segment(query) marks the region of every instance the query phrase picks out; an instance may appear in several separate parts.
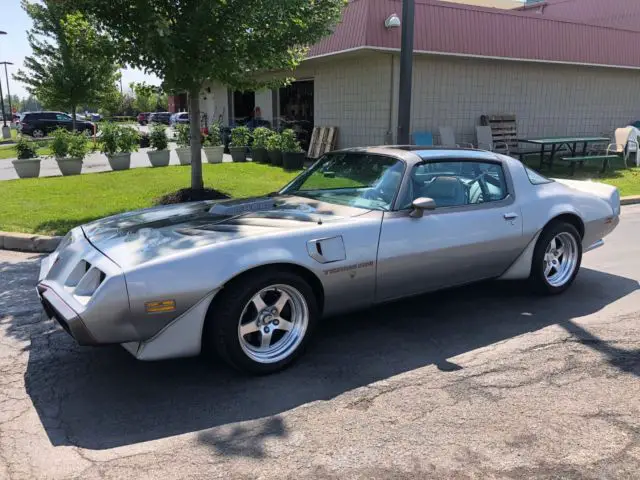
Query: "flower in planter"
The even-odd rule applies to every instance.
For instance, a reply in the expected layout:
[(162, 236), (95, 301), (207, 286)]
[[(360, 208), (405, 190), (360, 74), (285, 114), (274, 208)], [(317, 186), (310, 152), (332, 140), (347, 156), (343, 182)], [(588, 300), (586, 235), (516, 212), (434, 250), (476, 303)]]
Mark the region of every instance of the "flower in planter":
[(295, 132), (291, 129), (285, 129), (281, 135), (281, 143), (280, 147), (283, 152), (299, 153), (303, 151), (298, 140)]
[(272, 151), (281, 151), (282, 140), (282, 136), (278, 132), (272, 131), (266, 140), (265, 143), (267, 150)]
[(112, 156), (118, 153), (129, 153), (133, 151), (137, 151), (139, 144), (139, 136), (137, 131), (130, 127), (118, 125), (111, 122), (107, 122), (102, 129), (101, 142), (101, 152), (106, 154)]
[(208, 129), (208, 133), (203, 142), (203, 146), (210, 147), (222, 146), (223, 144), (222, 137), (221, 126), (218, 122), (214, 122)]
[(161, 124), (155, 124), (151, 129), (149, 136), (150, 146), (154, 149), (159, 151), (162, 150), (166, 150), (168, 147), (168, 138), (166, 134), (166, 127)]
[(185, 124), (178, 124), (176, 127), (176, 142), (179, 147), (184, 148), (190, 146), (190, 130), (189, 125)]
[(78, 158), (83, 159), (87, 154), (89, 150), (87, 143), (86, 137), (80, 132), (74, 133), (69, 133), (68, 148), (68, 153), (69, 157), (74, 158)]
[(251, 137), (251, 133), (249, 129), (245, 126), (239, 126), (241, 127), (236, 127), (231, 130), (231, 146), (237, 147), (248, 146), (250, 142)]
[(258, 148), (262, 148), (267, 149), (267, 143), (269, 139), (275, 132), (265, 127), (257, 127), (253, 132), (253, 142), (252, 146), (254, 149)]
[(130, 153), (138, 150), (139, 142), (139, 135), (136, 129), (126, 126), (119, 126), (119, 135), (117, 141), (117, 146), (119, 151), (123, 153)]
[(21, 135), (16, 145), (17, 157), (19, 159), (26, 159), (37, 158), (37, 154), (32, 141), (28, 141), (27, 139), (22, 136)]
[(69, 138), (70, 134), (67, 130), (62, 128), (58, 128), (51, 134), (52, 140), (50, 144), (50, 148), (56, 158), (63, 158), (67, 156), (69, 152)]

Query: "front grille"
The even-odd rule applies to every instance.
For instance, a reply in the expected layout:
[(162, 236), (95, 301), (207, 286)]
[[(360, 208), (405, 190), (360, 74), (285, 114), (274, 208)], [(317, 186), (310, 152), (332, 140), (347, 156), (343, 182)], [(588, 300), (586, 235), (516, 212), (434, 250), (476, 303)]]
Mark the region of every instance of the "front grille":
[(65, 289), (75, 297), (80, 303), (85, 305), (104, 281), (106, 277), (105, 273), (85, 260), (81, 260), (73, 269), (67, 278), (64, 284)]

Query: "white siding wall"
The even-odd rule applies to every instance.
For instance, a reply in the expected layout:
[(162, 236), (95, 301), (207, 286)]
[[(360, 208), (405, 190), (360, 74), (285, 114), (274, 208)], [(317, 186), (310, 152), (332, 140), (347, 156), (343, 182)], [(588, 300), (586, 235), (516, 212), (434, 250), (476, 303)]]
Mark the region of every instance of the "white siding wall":
[[(436, 138), (440, 126), (453, 126), (458, 142), (475, 142), (475, 128), (482, 114), (516, 114), (519, 136), (572, 135), (592, 135), (607, 132), (640, 118), (640, 108), (636, 99), (640, 90), (640, 72), (630, 70), (432, 56), (416, 56), (413, 70), (412, 131), (432, 131)], [(327, 58), (311, 67), (308, 62), (303, 72), (313, 74), (315, 93), (315, 122), (317, 126), (332, 125), (339, 127), (339, 147), (360, 146), (384, 143), (391, 110), (392, 130), (395, 139), (397, 124), (397, 97), (399, 74), (399, 63), (397, 53), (394, 60), (394, 99), (390, 102), (391, 65), (390, 54), (368, 54), (348, 57)]]
[[(227, 88), (221, 84), (215, 83), (206, 84), (201, 92), (200, 97), (200, 106), (201, 112), (207, 112), (208, 122), (217, 121), (222, 114), (222, 120), (224, 124), (228, 124), (228, 105)], [(207, 92), (207, 87), (211, 89), (211, 92)]]
[(255, 92), (255, 106), (260, 107), (262, 114), (262, 118), (270, 122), (273, 122), (273, 108), (272, 91), (268, 89)]
[(391, 55), (379, 54), (340, 59), (332, 59), (318, 65), (314, 72), (314, 121), (316, 126), (338, 126), (338, 147), (344, 147), (383, 144), (389, 127), (391, 104), (390, 100), (391, 90)]

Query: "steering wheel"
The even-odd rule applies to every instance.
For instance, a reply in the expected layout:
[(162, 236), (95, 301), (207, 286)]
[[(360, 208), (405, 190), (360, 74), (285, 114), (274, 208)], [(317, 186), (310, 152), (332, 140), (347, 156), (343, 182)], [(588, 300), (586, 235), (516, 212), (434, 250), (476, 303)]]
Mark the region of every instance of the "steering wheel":
[(475, 178), (474, 179), (472, 183), (476, 181), (477, 181), (479, 185), (483, 195), (483, 197), (487, 198), (490, 196), (490, 192), (486, 181), (486, 172), (483, 172)]
[(376, 200), (386, 202), (390, 201), (385, 197), (385, 193), (384, 190), (374, 187), (368, 189), (363, 193), (362, 197), (366, 199), (372, 200)]

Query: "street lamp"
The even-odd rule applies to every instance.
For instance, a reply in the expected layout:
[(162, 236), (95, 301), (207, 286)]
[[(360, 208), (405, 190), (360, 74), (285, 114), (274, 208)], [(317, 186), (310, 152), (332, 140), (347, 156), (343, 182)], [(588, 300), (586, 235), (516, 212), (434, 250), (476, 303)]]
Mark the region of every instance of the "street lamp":
[(414, 22), (415, 0), (403, 0), (401, 28), (401, 42), (400, 65), (398, 117), (398, 128), (397, 143), (401, 145), (410, 145), (411, 102), (412, 90), (413, 38), (414, 40)]
[[(6, 122), (4, 106), (4, 102), (2, 90), (1, 85), (1, 81), (0, 84), (0, 107), (2, 114), (3, 124), (2, 135), (4, 139), (10, 138), (11, 134), (10, 133), (10, 129), (7, 127)], [(0, 31), (0, 35), (5, 35), (8, 34), (4, 31)]]
[(13, 65), (13, 62), (4, 61), (0, 63), (0, 65), (4, 65), (6, 82), (7, 84), (7, 92), (9, 104), (10, 114), (10, 123), (13, 119), (13, 110), (11, 101), (11, 97), (9, 83), (7, 68), (7, 65)]

